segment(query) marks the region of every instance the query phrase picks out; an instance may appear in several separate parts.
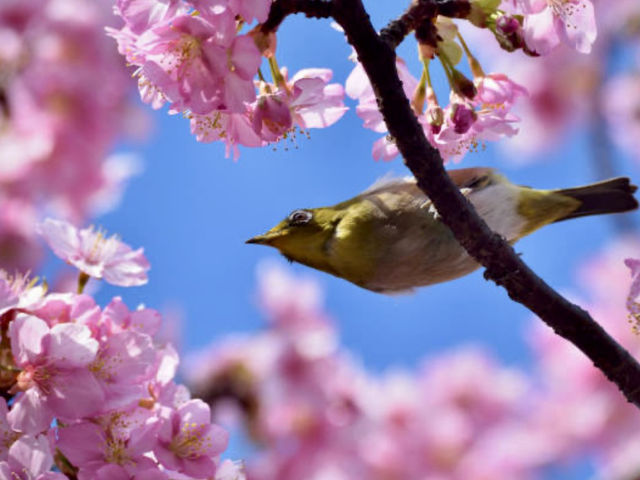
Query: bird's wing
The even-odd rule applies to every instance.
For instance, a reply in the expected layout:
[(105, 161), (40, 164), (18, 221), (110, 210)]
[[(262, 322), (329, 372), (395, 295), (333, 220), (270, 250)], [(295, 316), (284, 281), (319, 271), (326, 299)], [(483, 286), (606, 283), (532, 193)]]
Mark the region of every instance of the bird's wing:
[(375, 195), (384, 192), (399, 192), (414, 193), (417, 195), (424, 195), (417, 186), (415, 178), (411, 176), (399, 177), (393, 177), (392, 174), (387, 174), (377, 180), (369, 187), (360, 194), (362, 196)]
[[(385, 175), (360, 194), (359, 197), (374, 196), (383, 193), (387, 193), (408, 194), (417, 199), (422, 198), (425, 202), (429, 201), (424, 193), (417, 185), (416, 180), (413, 176), (399, 177), (393, 177), (389, 175)], [(475, 190), (483, 188), (489, 184), (493, 178), (492, 174), (494, 170), (487, 167), (475, 167), (471, 168), (457, 169), (448, 170), (448, 174), (456, 186), (460, 189), (468, 189)]]

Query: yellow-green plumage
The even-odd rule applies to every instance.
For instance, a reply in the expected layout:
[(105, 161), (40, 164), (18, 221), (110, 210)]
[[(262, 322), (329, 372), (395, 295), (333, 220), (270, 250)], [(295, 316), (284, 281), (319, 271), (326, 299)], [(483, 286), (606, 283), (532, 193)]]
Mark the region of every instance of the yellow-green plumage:
[[(414, 179), (394, 179), (380, 182), (354, 198), (333, 206), (298, 210), (267, 232), (248, 241), (275, 247), (287, 258), (343, 278), (364, 288), (379, 292), (390, 293), (410, 290), (416, 287), (447, 281), (468, 274), (479, 266), (458, 243), (449, 229), (441, 221), (429, 200), (417, 186)], [(615, 179), (588, 186), (562, 190), (538, 190), (515, 185), (493, 170), (486, 168), (450, 170), (449, 175), (491, 228), (512, 243), (547, 224), (576, 216), (626, 211), (638, 207), (632, 194), (635, 189), (627, 179)]]

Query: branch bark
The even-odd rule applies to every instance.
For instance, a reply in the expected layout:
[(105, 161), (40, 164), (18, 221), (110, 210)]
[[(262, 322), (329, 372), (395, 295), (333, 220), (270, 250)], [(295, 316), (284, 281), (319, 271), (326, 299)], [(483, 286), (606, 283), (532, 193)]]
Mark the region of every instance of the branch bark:
[[(580, 307), (568, 301), (556, 292), (530, 269), (503, 238), (491, 231), (447, 175), (439, 152), (428, 142), (404, 94), (395, 65), (397, 36), (379, 35), (373, 27), (361, 0), (332, 0), (331, 15), (343, 28), (350, 44), (354, 47), (375, 91), (379, 107), (390, 133), (394, 138), (406, 164), (416, 178), (418, 185), (432, 201), (444, 221), (470, 255), (486, 268), (485, 277), (506, 289), (510, 298), (522, 304), (537, 315), (558, 334), (571, 342), (584, 353), (605, 376), (617, 385), (628, 401), (640, 407), (640, 364)], [(299, 5), (305, 0), (296, 0)]]

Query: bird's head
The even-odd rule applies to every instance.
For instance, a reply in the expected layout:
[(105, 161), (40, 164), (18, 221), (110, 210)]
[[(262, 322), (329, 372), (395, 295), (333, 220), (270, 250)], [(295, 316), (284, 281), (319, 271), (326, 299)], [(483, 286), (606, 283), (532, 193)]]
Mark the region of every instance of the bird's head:
[(245, 243), (266, 245), (278, 249), (282, 255), (289, 260), (298, 262), (322, 270), (332, 272), (329, 262), (329, 244), (341, 217), (338, 211), (332, 208), (316, 208), (314, 209), (298, 209), (293, 211), (282, 221), (265, 233), (250, 239)]

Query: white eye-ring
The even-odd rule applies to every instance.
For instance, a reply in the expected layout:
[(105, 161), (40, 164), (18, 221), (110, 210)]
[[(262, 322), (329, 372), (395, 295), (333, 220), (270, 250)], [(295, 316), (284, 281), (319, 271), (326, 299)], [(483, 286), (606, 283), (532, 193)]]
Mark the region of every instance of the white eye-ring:
[(288, 216), (288, 220), (290, 225), (295, 226), (303, 225), (307, 223), (311, 220), (313, 215), (310, 211), (304, 210), (295, 210)]

